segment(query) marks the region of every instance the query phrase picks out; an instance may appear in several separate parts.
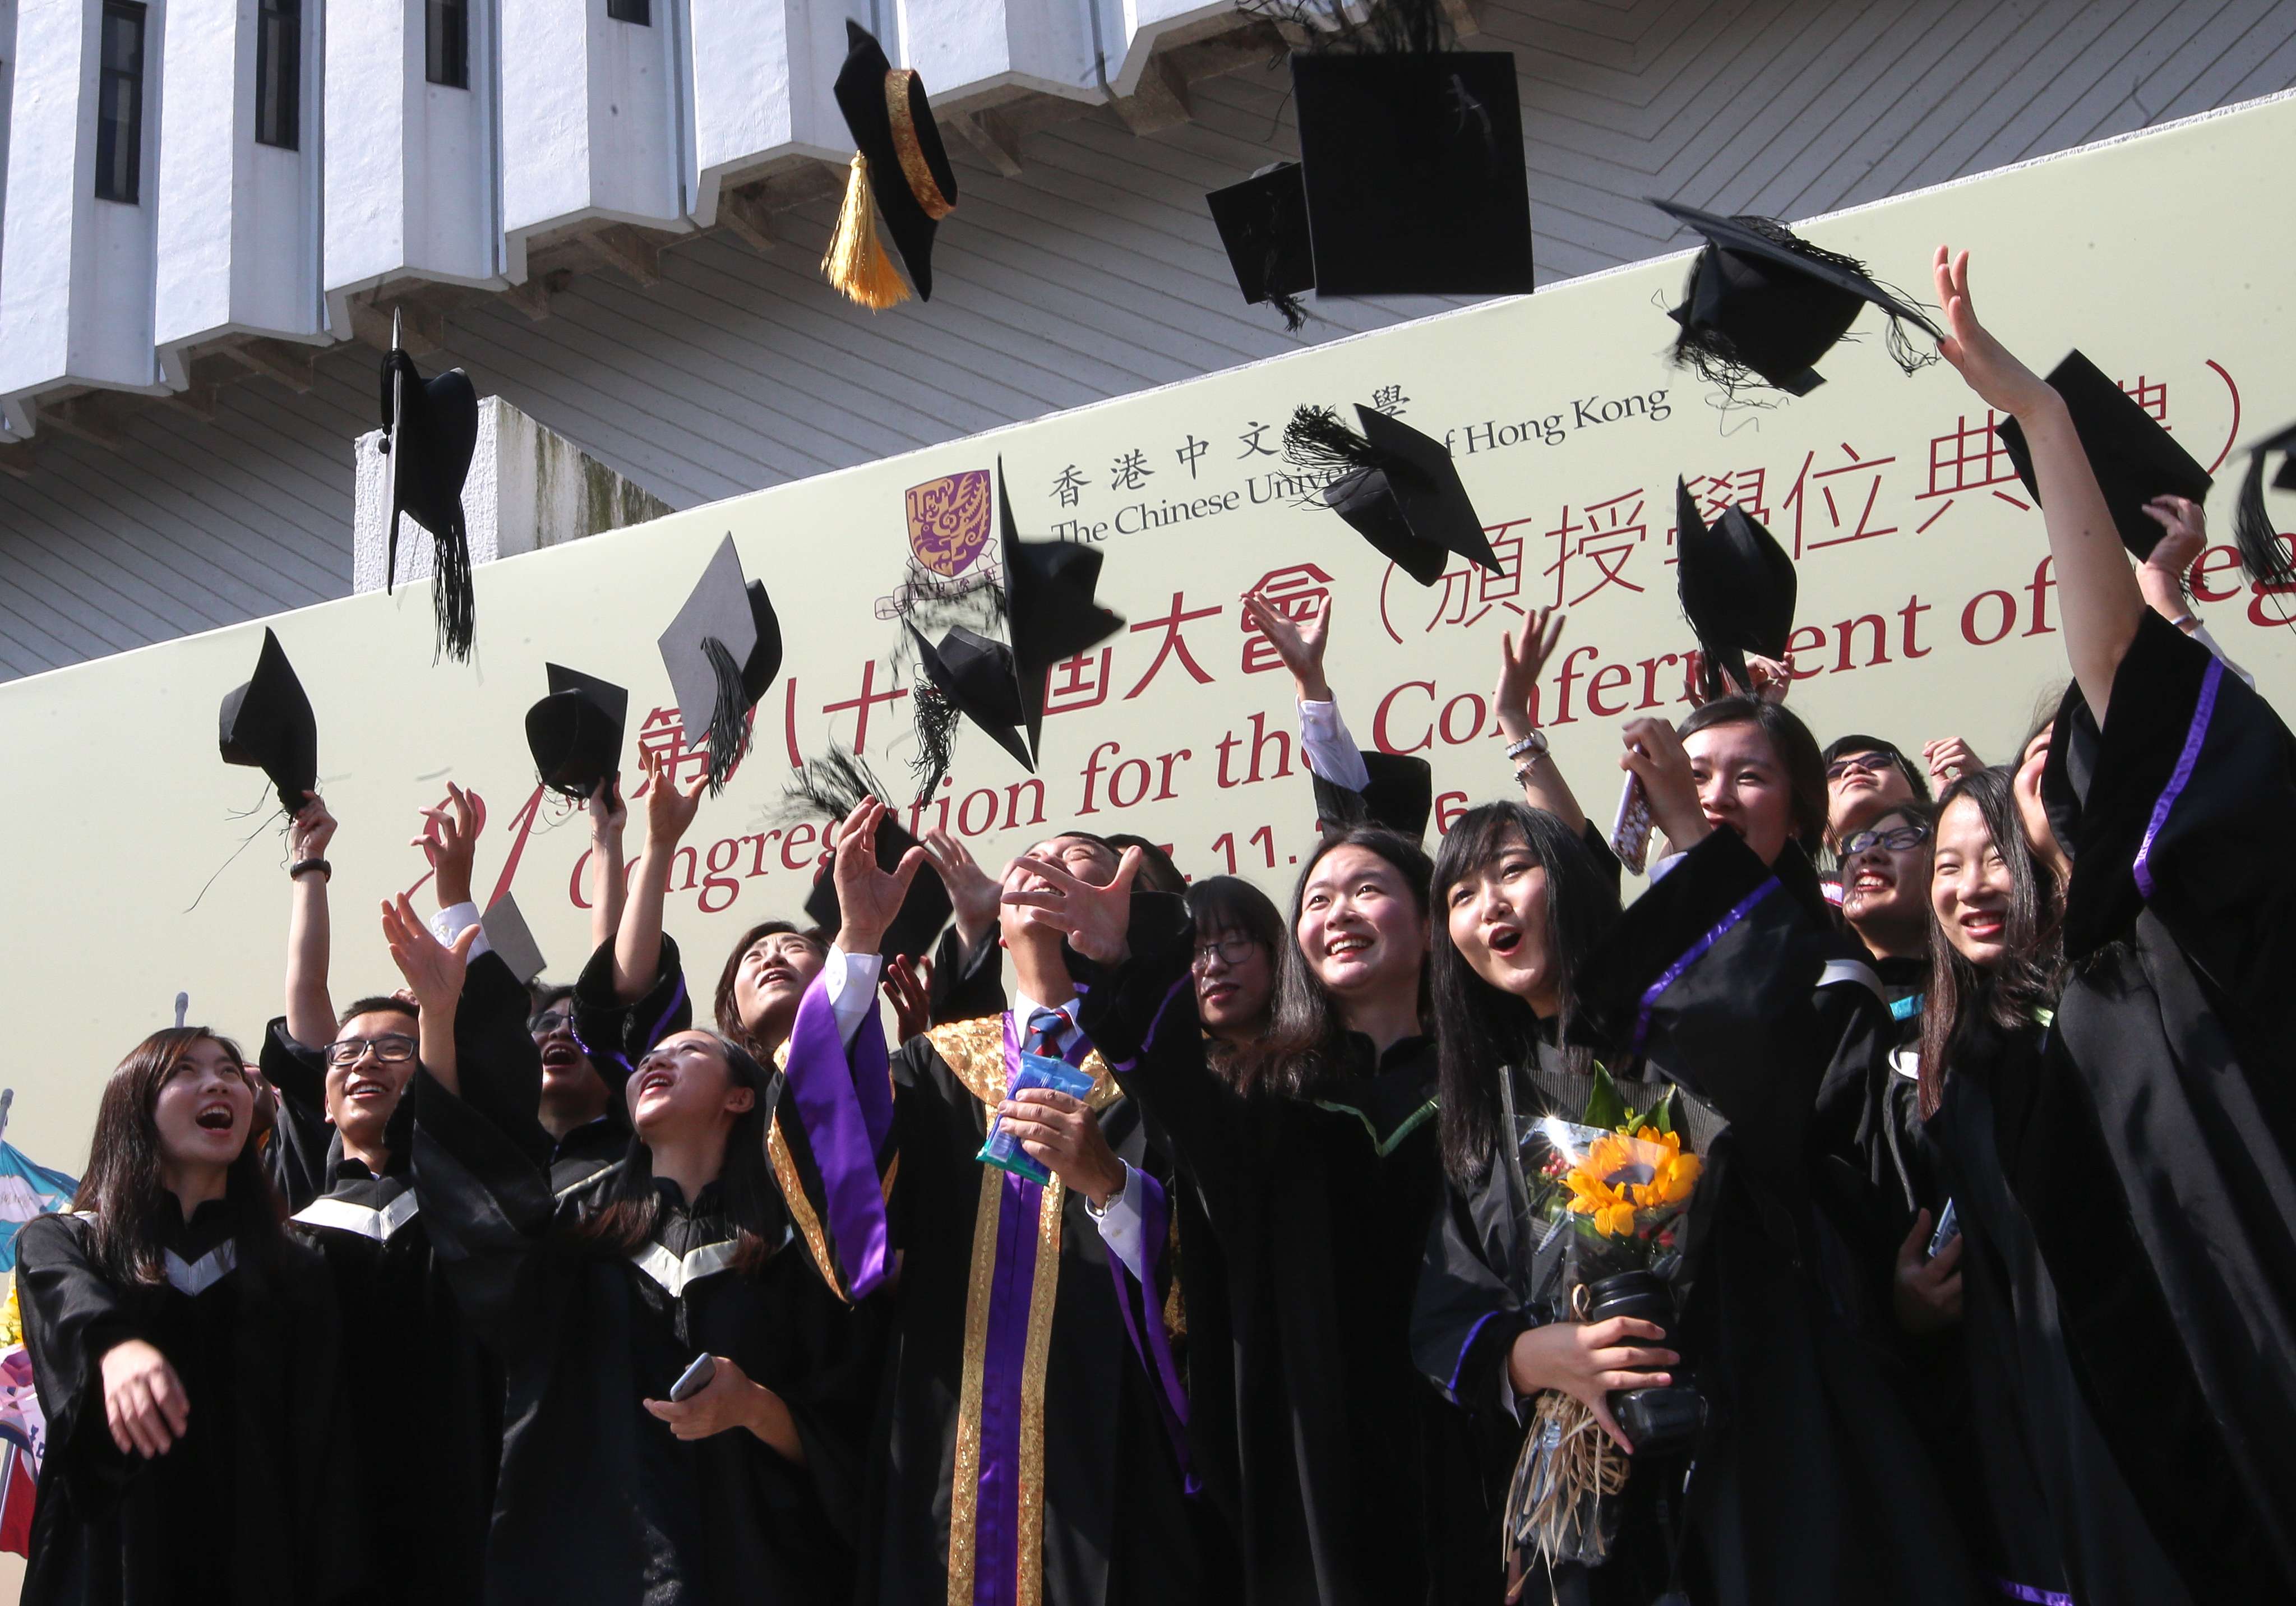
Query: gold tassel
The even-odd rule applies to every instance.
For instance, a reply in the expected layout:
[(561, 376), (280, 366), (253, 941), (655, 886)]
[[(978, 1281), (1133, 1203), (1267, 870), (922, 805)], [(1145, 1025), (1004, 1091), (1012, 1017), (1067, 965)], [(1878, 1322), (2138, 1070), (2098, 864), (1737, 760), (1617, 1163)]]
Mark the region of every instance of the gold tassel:
[(829, 246), (821, 266), (830, 283), (849, 299), (873, 310), (884, 310), (908, 299), (911, 292), (878, 238), (866, 156), (857, 151), (851, 163), (846, 197)]

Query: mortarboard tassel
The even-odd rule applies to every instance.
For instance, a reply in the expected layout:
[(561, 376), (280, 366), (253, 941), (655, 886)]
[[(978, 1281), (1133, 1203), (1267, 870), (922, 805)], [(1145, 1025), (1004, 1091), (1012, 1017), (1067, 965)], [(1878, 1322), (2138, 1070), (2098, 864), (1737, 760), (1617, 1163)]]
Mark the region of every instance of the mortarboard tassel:
[(827, 752), (803, 764), (784, 789), (784, 799), (803, 812), (841, 823), (865, 799), (872, 798), (890, 804), (887, 791), (855, 750), (833, 745)]
[(2251, 451), (2239, 496), (2234, 522), (2235, 538), (2244, 571), (2258, 584), (2283, 583), (2296, 577), (2296, 562), (2276, 532), (2264, 500), (2265, 450)]
[(850, 164), (846, 197), (821, 267), (832, 284), (849, 299), (873, 310), (885, 310), (909, 299), (909, 290), (878, 238), (869, 168), (865, 156), (857, 150)]
[(921, 805), (931, 799), (947, 772), (952, 760), (955, 730), (963, 717), (957, 704), (927, 676), (919, 674), (910, 693), (917, 751), (908, 766), (920, 782), (914, 802)]
[(714, 636), (704, 636), (701, 645), (716, 677), (716, 689), (712, 716), (707, 739), (709, 752), (709, 787), (712, 796), (718, 795), (746, 750), (748, 739), (747, 702), (741, 668), (725, 644)]
[(433, 532), (434, 566), (433, 599), (438, 651), (458, 662), (468, 662), (473, 646), (475, 632), (475, 600), (466, 529), (458, 503), (447, 529)]
[(1381, 457), (1368, 440), (1346, 426), (1338, 414), (1330, 408), (1304, 405), (1297, 408), (1283, 434), (1286, 461), (1300, 468), (1340, 473), (1382, 467)]

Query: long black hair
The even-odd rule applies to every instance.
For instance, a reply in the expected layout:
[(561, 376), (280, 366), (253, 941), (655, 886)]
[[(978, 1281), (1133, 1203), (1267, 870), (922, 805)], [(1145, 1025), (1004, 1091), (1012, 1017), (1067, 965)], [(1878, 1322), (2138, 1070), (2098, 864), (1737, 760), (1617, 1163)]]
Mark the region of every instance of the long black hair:
[(2062, 983), (2062, 889), (2051, 867), (2033, 853), (2023, 833), (2013, 788), (2013, 770), (1996, 766), (1960, 775), (1941, 793), (1937, 810), (1940, 823), (1950, 806), (1965, 799), (1977, 806), (2011, 878), (2012, 893), (2004, 929), (2005, 957), (1990, 971), (1980, 970), (1959, 953), (1939, 921), (1933, 898), (1930, 911), (1931, 977), (1924, 1004), (1919, 1069), (1921, 1110), (1925, 1117), (1937, 1110), (1955, 1057), (1982, 1022), (2012, 1030), (2024, 1026), (2037, 1008), (2054, 1006)]
[[(1248, 881), (1230, 874), (1200, 879), (1186, 888), (1184, 898), (1199, 942), (1227, 937), (1240, 937), (1254, 942), (1267, 952), (1271, 979), (1279, 973), (1283, 949), (1289, 946), (1282, 913), (1266, 893)], [(1230, 1044), (1210, 1040), (1205, 1046), (1213, 1069), (1226, 1074), (1234, 1055)], [(1272, 1014), (1274, 994), (1272, 987), (1269, 999)]]
[(746, 931), (731, 949), (722, 967), (713, 996), (713, 1010), (718, 1035), (754, 1059), (772, 1053), (760, 1036), (742, 1020), (735, 987), (742, 962), (750, 951), (766, 938), (785, 934), (799, 936), (826, 954), (832, 939), (817, 927), (801, 928), (787, 921), (775, 919), (758, 923)]
[[(168, 1214), (180, 1217), (180, 1205), (164, 1185), (154, 1110), (160, 1091), (197, 1043), (212, 1040), (239, 1066), (246, 1063), (236, 1045), (206, 1028), (183, 1027), (157, 1030), (138, 1044), (111, 1073), (101, 1095), (88, 1166), (72, 1200), (73, 1209), (92, 1213), (92, 1255), (108, 1276), (122, 1284), (165, 1282), (163, 1227)], [(248, 1139), (227, 1169), (225, 1197), (237, 1209), (241, 1244), (264, 1258), (283, 1243), (284, 1209), (263, 1161), (259, 1141), (268, 1104), (259, 1088), (255, 1094)]]
[(1733, 695), (1712, 700), (1692, 712), (1677, 727), (1677, 734), (1684, 739), (1702, 730), (1747, 723), (1760, 728), (1777, 757), (1790, 791), (1792, 824), (1792, 837), (1814, 856), (1824, 840), (1828, 814), (1824, 766), (1817, 743), (1806, 725), (1783, 705), (1751, 697)]
[[(1430, 970), (1434, 1018), (1438, 1024), (1440, 1144), (1446, 1169), (1457, 1181), (1472, 1184), (1513, 1138), (1501, 1133), (1500, 1077), (1507, 1065), (1523, 1063), (1537, 1054), (1540, 1024), (1526, 1001), (1484, 980), (1451, 939), (1447, 915), (1452, 889), (1521, 842), (1545, 871), (1546, 927), (1535, 938), (1545, 945), (1561, 1004), (1553, 1036), (1556, 1043), (1567, 1042), (1569, 1024), (1578, 1007), (1578, 966), (1620, 910), (1616, 887), (1603, 873), (1583, 840), (1549, 813), (1510, 799), (1480, 806), (1459, 818), (1443, 841), (1432, 868), (1431, 901), (1437, 914)], [(1585, 1049), (1564, 1050), (1572, 1069), (1585, 1069), (1592, 1062)]]
[[(1430, 918), (1429, 889), (1433, 866), (1423, 848), (1414, 840), (1383, 827), (1360, 826), (1328, 834), (1302, 865), (1292, 895), (1286, 939), (1280, 945), (1273, 1020), (1264, 1038), (1234, 1055), (1232, 1072), (1237, 1086), (1246, 1093), (1263, 1089), (1283, 1096), (1305, 1097), (1340, 1064), (1346, 1033), (1338, 1004), (1312, 972), (1295, 939), (1308, 885), (1320, 860), (1340, 848), (1353, 847), (1371, 852), (1395, 868), (1409, 888), (1423, 921)], [(1423, 1022), (1428, 1004), (1426, 967), (1422, 963), (1418, 1007)]]
[[(736, 1116), (727, 1137), (723, 1166), (717, 1183), (722, 1215), (734, 1228), (740, 1241), (734, 1266), (744, 1273), (764, 1264), (785, 1240), (788, 1216), (767, 1155), (774, 1079), (748, 1051), (724, 1033), (696, 1027), (718, 1047), (733, 1084), (752, 1089), (751, 1107)], [(651, 1149), (634, 1131), (627, 1153), (598, 1206), (581, 1220), (577, 1234), (585, 1241), (617, 1256), (636, 1253), (651, 1240), (660, 1211), (660, 1196), (653, 1184)]]

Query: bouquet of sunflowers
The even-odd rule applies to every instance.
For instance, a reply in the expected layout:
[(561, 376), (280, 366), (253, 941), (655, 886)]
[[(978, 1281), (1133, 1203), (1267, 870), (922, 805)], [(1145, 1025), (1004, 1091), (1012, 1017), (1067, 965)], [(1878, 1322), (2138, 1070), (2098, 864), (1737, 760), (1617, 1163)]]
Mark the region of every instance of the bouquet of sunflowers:
[[(1612, 1079), (1598, 1066), (1586, 1110), (1576, 1122), (1550, 1115), (1525, 1122), (1518, 1151), (1539, 1261), (1558, 1269), (1562, 1296), (1548, 1311), (1551, 1318), (1595, 1322), (1628, 1315), (1671, 1330), (1675, 1317), (1669, 1282), (1683, 1258), (1687, 1213), (1703, 1168), (1700, 1157), (1684, 1149), (1672, 1089), (1641, 1110), (1632, 1109)], [(1570, 1395), (1540, 1394), (1510, 1490), (1503, 1528), (1504, 1561), (1512, 1601), (1534, 1572), (1564, 1562), (1601, 1565), (1617, 1532), (1616, 1496), (1627, 1482), (1629, 1461), (1611, 1441), (1587, 1405)], [(1670, 1446), (1665, 1431), (1703, 1412), (1693, 1389), (1672, 1388), (1614, 1392), (1611, 1409), (1640, 1449)]]

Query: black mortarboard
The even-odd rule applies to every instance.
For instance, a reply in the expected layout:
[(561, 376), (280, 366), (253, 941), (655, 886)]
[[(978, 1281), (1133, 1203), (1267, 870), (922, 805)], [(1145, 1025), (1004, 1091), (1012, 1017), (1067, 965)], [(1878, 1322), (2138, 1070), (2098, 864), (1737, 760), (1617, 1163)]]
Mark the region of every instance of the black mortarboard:
[(274, 633), (267, 627), (251, 679), (226, 695), (219, 709), (219, 752), (226, 764), (262, 768), (276, 788), (283, 806), (291, 815), (300, 810), (316, 783), (316, 722), (308, 699)]
[(660, 649), (679, 706), (688, 746), (708, 737), (710, 791), (719, 791), (748, 744), (747, 716), (778, 675), (783, 651), (779, 623), (761, 582), (746, 583), (731, 534), (723, 538), (685, 603), (659, 639)]
[(1308, 225), (1305, 188), (1300, 163), (1285, 161), (1265, 168), (1247, 180), (1209, 193), (1206, 199), (1239, 288), (1247, 304), (1275, 303), (1295, 332), (1306, 320), (1296, 297), (1316, 287), (1316, 273)]
[[(2202, 502), (2213, 483), (2210, 475), (2128, 394), (2076, 348), (2046, 376), (2064, 401), (2124, 546), (2142, 561), (2165, 533), (2144, 509), (2147, 501), (2169, 494)], [(2021, 429), (2013, 418), (2000, 422), (1995, 429), (2029, 493), (2039, 501), (2030, 449)]]
[(1515, 60), (1508, 52), (1375, 51), (1298, 53), (1291, 57), (1307, 218), (1312, 246), (1315, 288), (1319, 296), (1517, 293), (1533, 289), (1531, 234)]
[(474, 602), (462, 494), (476, 448), (479, 400), (468, 375), (456, 368), (424, 381), (408, 353), (397, 344), (397, 324), (394, 318), (394, 346), (381, 365), (381, 406), (388, 488), (386, 591), (393, 585), (400, 512), (409, 515), (433, 537), (433, 599), (439, 649), (458, 660), (467, 660), (474, 640)]
[(545, 664), (550, 692), (529, 709), (525, 721), (529, 750), (542, 783), (569, 798), (586, 799), (618, 770), (626, 723), (628, 694), (625, 688), (554, 663)]
[(1683, 304), (1669, 314), (1680, 327), (1674, 356), (1726, 389), (1743, 382), (1748, 371), (1789, 395), (1802, 396), (1823, 381), (1812, 365), (1846, 334), (1867, 302), (1879, 306), (1890, 319), (1890, 350), (1906, 373), (1934, 359), (1933, 354), (1915, 354), (1899, 324), (1910, 321), (1934, 339), (1943, 339), (1934, 324), (1902, 297), (1875, 282), (1857, 259), (1815, 246), (1773, 220), (1750, 216), (1724, 217), (1652, 198), (1652, 204), (1704, 235), (1708, 242), (1694, 261)]
[(872, 197), (921, 300), (931, 294), (931, 250), (938, 220), (955, 209), (957, 184), (920, 77), (913, 70), (893, 69), (874, 36), (848, 19), (849, 53), (834, 83), (834, 95), (857, 147), (844, 207), (822, 266), (832, 283), (849, 298), (879, 310), (906, 299), (906, 292), (878, 249), (871, 209)]
[(480, 922), (490, 947), (522, 986), (529, 984), (544, 970), (546, 962), (513, 896), (505, 889), (484, 913)]
[(1046, 680), (1052, 667), (1095, 645), (1122, 627), (1124, 620), (1096, 602), (1094, 595), (1103, 557), (1097, 549), (1062, 540), (1024, 541), (1018, 535), (1005, 492), (1001, 457), (997, 468), (1001, 572), (1010, 646), (962, 627), (952, 627), (935, 646), (911, 621), (907, 626), (925, 682), (913, 692), (920, 750), (917, 767), (929, 794), (946, 770), (955, 717), (970, 717), (1033, 774), (1039, 750)]
[(1746, 653), (1784, 660), (1792, 629), (1799, 582), (1792, 561), (1766, 529), (1734, 504), (1709, 528), (1701, 516), (1696, 500), (1677, 479), (1677, 590), (1679, 603), (1705, 657), (1708, 695), (1720, 695), (1725, 672), (1742, 689), (1751, 689)]
[[(865, 797), (886, 800), (882, 786), (855, 753), (834, 748), (826, 756), (808, 761), (787, 788), (786, 796), (808, 810), (840, 823)], [(952, 900), (935, 867), (928, 861), (914, 877), (900, 909), (883, 938), (880, 951), (889, 955), (926, 955), (953, 912)], [(841, 927), (841, 911), (835, 887), (833, 858), (821, 868), (803, 908), (816, 925), (833, 938)], [(880, 869), (891, 873), (917, 840), (890, 808), (876, 826), (874, 857)]]
[(2292, 425), (2251, 445), (2234, 522), (2235, 537), (2245, 572), (2258, 583), (2281, 583), (2289, 580), (2296, 568), (2274, 526), (2264, 500), (2264, 471), (2267, 456), (2276, 452), (2283, 455), (2283, 463), (2271, 482), (2275, 490), (2296, 491), (2296, 425)]
[(1319, 497), (1376, 548), (1423, 586), (1433, 586), (1456, 553), (1496, 574), (1503, 571), (1445, 445), (1384, 414), (1358, 404), (1356, 410), (1362, 434), (1349, 430), (1335, 412), (1308, 406), (1298, 408), (1284, 434), (1287, 459), (1305, 471), (1335, 473), (1321, 488)]
[(1360, 793), (1341, 786), (1318, 774), (1310, 774), (1320, 829), (1329, 835), (1364, 824), (1382, 826), (1418, 840), (1423, 839), (1432, 808), (1433, 794), (1431, 767), (1427, 759), (1365, 750), (1360, 754), (1368, 772), (1367, 784)]

